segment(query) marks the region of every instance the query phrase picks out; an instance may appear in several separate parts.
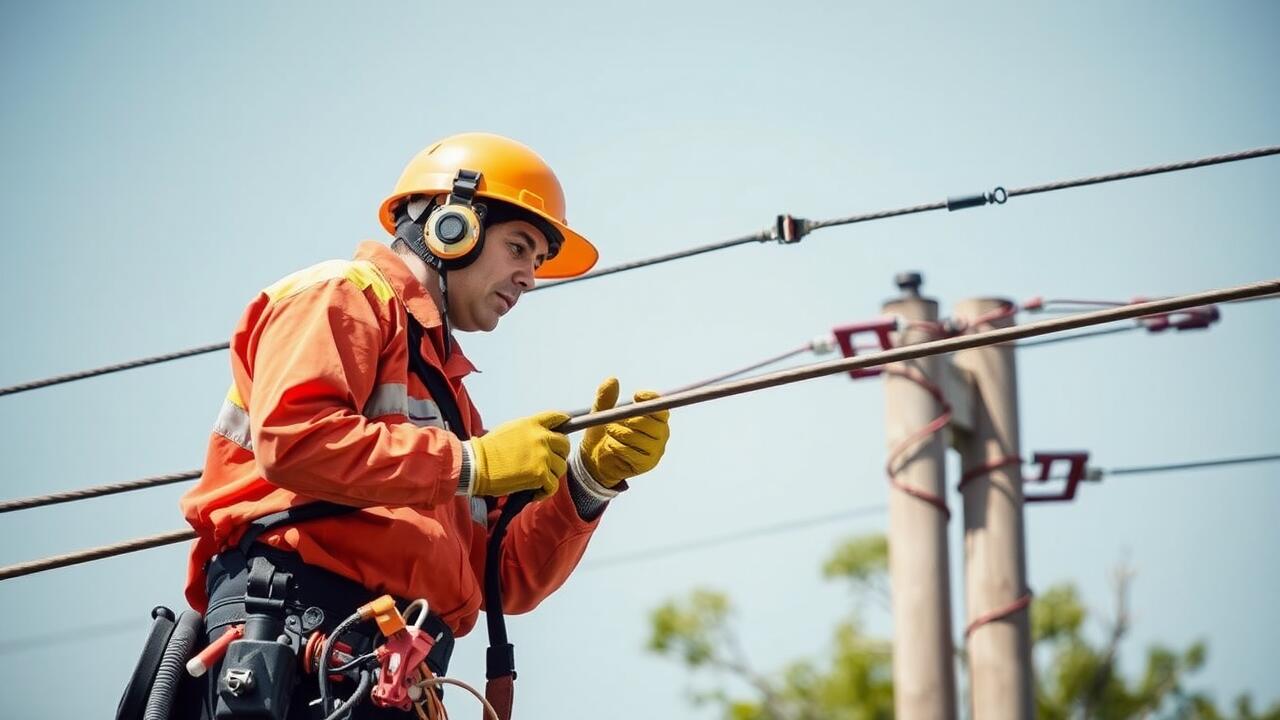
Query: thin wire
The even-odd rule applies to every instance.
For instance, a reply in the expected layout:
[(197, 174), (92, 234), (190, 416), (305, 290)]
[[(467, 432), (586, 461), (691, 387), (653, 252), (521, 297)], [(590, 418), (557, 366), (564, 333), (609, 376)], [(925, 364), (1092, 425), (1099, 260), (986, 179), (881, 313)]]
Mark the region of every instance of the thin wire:
[[(1134, 178), (1280, 154), (1280, 146), (1270, 146), (1174, 163), (1146, 167), (1132, 170), (1010, 189), (1006, 194), (1009, 198)], [(949, 202), (937, 202), (897, 209), (809, 223), (809, 228), (813, 229), (857, 223), (872, 220), (944, 209), (948, 207)], [(1002, 203), (989, 197), (982, 205), (993, 202)]]
[(1035, 347), (1070, 341), (1131, 332), (1137, 330), (1144, 329), (1141, 324), (1130, 326), (1104, 329), (1027, 341), (1015, 343), (1015, 347), (1019, 349)]
[(1184, 170), (1280, 154), (1280, 146), (1271, 146), (1180, 162), (1152, 166), (1126, 171), (1030, 186), (1008, 190), (1008, 197), (1014, 197), (1056, 191), (1065, 189)]
[(583, 569), (595, 569), (643, 561), (685, 552), (690, 552), (758, 537), (787, 533), (820, 525), (886, 512), (887, 505), (873, 505), (759, 526), (684, 542), (662, 545), (626, 553), (607, 556), (584, 564)]
[(198, 478), (203, 474), (199, 469), (183, 472), (149, 477), (131, 481), (99, 485), (77, 490), (59, 492), (0, 502), (0, 514), (66, 502), (99, 497), (107, 495), (155, 487)]
[[(566, 434), (624, 419), (646, 415), (662, 410), (686, 406), (856, 370), (980, 347), (1003, 344), (1011, 341), (1116, 321), (1169, 312), (1236, 299), (1280, 294), (1280, 278), (1245, 285), (1083, 313), (1026, 324), (899, 347), (877, 353), (821, 362), (695, 390), (678, 393), (599, 412), (574, 417), (554, 429)], [(184, 530), (0, 568), (0, 581), (19, 576), (194, 538), (195, 532)]]
[(774, 239), (768, 230), (726, 241), (693, 247), (683, 250), (599, 269), (579, 276), (551, 282), (539, 284), (526, 292), (532, 292), (561, 286), (676, 260), (751, 243), (761, 243)]
[[(884, 505), (872, 505), (749, 528), (728, 533), (603, 557), (597, 560), (584, 562), (580, 569), (585, 571), (645, 561), (771, 535), (784, 534), (835, 522), (886, 512), (888, 508)], [(87, 634), (108, 636), (137, 629), (136, 619), (122, 619), (117, 621), (0, 641), (0, 656), (34, 647), (82, 640)], [(1155, 474), (1170, 471), (1280, 461), (1280, 453), (1227, 458), (1161, 465), (1135, 466), (1098, 470), (1102, 475)], [(1065, 478), (1050, 478), (1050, 480), (1065, 480)]]
[(901, 216), (944, 209), (948, 206), (946, 201), (922, 204), (889, 210), (885, 210), (836, 218), (820, 221), (813, 221), (809, 223), (809, 229), (814, 230), (829, 227), (840, 226)]
[(1184, 470), (1257, 463), (1280, 461), (1280, 453), (1256, 455), (1158, 465), (1136, 466), (1104, 469), (1100, 472), (1105, 476), (1136, 474), (1151, 474)]
[[(199, 469), (184, 472), (150, 477), (131, 481), (93, 486), (84, 489), (40, 495), (0, 502), (0, 514), (16, 511), (36, 508), (60, 503), (94, 498), (112, 494), (150, 488), (188, 480), (198, 479), (202, 474)], [(690, 384), (669, 390), (665, 394), (695, 389), (733, 378), (784, 360), (813, 349), (813, 343), (808, 343), (789, 351), (744, 367)], [(1018, 343), (1014, 346), (1018, 348), (1032, 347), (1060, 342), (1133, 331), (1144, 328), (1139, 324), (1131, 327), (1108, 329)], [(574, 415), (587, 414), (590, 410), (582, 408), (570, 413)]]
[[(1198, 159), (1040, 185), (1028, 186), (1007, 191), (1005, 199), (1014, 197), (1163, 173), (1280, 154), (1280, 145), (1260, 148)], [(746, 244), (778, 240), (771, 229), (729, 240), (700, 246), (609, 267), (576, 277), (538, 285), (527, 292), (532, 292), (597, 278)], [(182, 351), (0, 388), (0, 397), (48, 386), (229, 348), (229, 343), (218, 343)], [(797, 220), (806, 233), (819, 229), (944, 209), (950, 207), (948, 200), (819, 221)], [(997, 201), (988, 196), (982, 205)]]
[(62, 375), (0, 388), (0, 396), (4, 396), (55, 385), (165, 362), (227, 349), (229, 348), (229, 342), (222, 342), (170, 353)]
[(813, 349), (813, 343), (805, 343), (805, 344), (777, 355), (741, 368), (712, 377), (690, 384), (671, 389), (666, 394), (688, 391), (733, 378), (762, 368), (807, 352)]

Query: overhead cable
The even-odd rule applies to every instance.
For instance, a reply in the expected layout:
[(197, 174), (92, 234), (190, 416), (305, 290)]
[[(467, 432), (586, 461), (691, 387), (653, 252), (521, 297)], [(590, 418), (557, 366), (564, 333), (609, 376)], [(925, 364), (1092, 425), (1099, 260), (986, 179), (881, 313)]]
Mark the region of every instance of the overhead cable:
[[(1245, 285), (1112, 308), (904, 346), (866, 355), (826, 361), (699, 389), (691, 390), (572, 418), (554, 429), (565, 434), (625, 419), (817, 378), (872, 367), (975, 348), (996, 345), (1031, 337), (1150, 315), (1173, 312), (1197, 306), (1280, 293), (1280, 278)], [(192, 538), (195, 534), (186, 530), (0, 568), (0, 580), (57, 568)]]
[(1091, 475), (1109, 476), (1139, 474), (1150, 474), (1236, 465), (1280, 461), (1280, 453), (1276, 453), (1188, 462), (1168, 464), (1095, 469), (1091, 469)]
[[(646, 561), (762, 537), (799, 531), (822, 525), (887, 512), (887, 505), (871, 505), (841, 511), (746, 528), (732, 532), (647, 548), (586, 561), (582, 566), (583, 571)], [(82, 639), (85, 634), (104, 635), (132, 629), (137, 624), (130, 618), (113, 622), (0, 642), (0, 656), (40, 645), (53, 644)], [(1177, 470), (1183, 470), (1266, 462), (1280, 461), (1280, 453), (1208, 460), (1182, 463), (1090, 470), (1094, 475), (1154, 474)]]
[(0, 388), (0, 396), (4, 396), (55, 385), (179, 359), (229, 349), (229, 342), (222, 342), (169, 353), (77, 372), (70, 373)]
[[(1280, 154), (1280, 146), (1269, 146), (1254, 149), (1179, 162), (1007, 190), (998, 186), (992, 192), (950, 197), (946, 200), (819, 221), (812, 221), (779, 214), (773, 226), (749, 235), (603, 268), (580, 276), (538, 285), (527, 292), (532, 292), (597, 278), (747, 244), (777, 241), (783, 244), (795, 244), (812, 230), (865, 222), (943, 209), (952, 211), (991, 204), (1004, 204), (1009, 198), (1196, 168)], [(8, 395), (53, 385), (192, 356), (229, 348), (229, 344), (224, 342), (108, 366), (0, 388), (0, 396)]]
[[(131, 481), (99, 485), (77, 490), (40, 495), (0, 502), (0, 513), (36, 508), (59, 503), (94, 498), (117, 493), (144, 489), (198, 478), (201, 474), (198, 469), (173, 474), (156, 476)], [(669, 394), (699, 388), (736, 377), (810, 351), (820, 355), (832, 352), (835, 344), (834, 338), (826, 337), (817, 339), (779, 354), (737, 369), (669, 390), (662, 394)], [(1131, 326), (1101, 329), (1014, 343), (1014, 347), (1022, 349), (1070, 341), (1130, 332), (1148, 328), (1141, 321)], [(1104, 306), (1119, 306), (1120, 303), (1108, 301), (1080, 301), (1084, 304)], [(1231, 302), (1238, 303), (1272, 299), (1277, 296), (1266, 295)], [(586, 415), (590, 409), (581, 408), (568, 413), (572, 415)], [(874, 351), (875, 347), (859, 347), (860, 351)], [(1055, 302), (1073, 302), (1060, 300)]]
[(0, 514), (9, 512), (98, 497), (170, 484), (198, 478), (202, 474), (200, 470), (192, 470), (183, 472), (149, 477), (131, 481), (99, 485), (77, 490), (59, 492), (8, 501), (0, 501)]
[(886, 505), (878, 504), (849, 509), (841, 511), (759, 526), (678, 543), (673, 543), (605, 557), (585, 563), (583, 569), (594, 569), (635, 562), (682, 553), (765, 536), (791, 532), (829, 523), (885, 513), (888, 509)]

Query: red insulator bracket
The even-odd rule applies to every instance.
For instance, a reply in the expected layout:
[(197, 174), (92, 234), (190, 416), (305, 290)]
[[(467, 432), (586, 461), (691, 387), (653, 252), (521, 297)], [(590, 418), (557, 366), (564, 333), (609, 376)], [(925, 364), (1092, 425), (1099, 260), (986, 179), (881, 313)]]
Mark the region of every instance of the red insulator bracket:
[[(1170, 313), (1162, 313), (1139, 318), (1138, 322), (1150, 332), (1156, 333), (1171, 330), (1177, 331), (1206, 329), (1221, 319), (1221, 315), (1217, 305), (1207, 305)], [(1147, 302), (1153, 298), (1136, 297), (1130, 302), (1135, 303)]]
[(1024, 502), (1042, 502), (1069, 501), (1073, 499), (1080, 482), (1086, 479), (1086, 465), (1089, 455), (1088, 451), (1051, 451), (1033, 453), (1032, 464), (1040, 465), (1039, 475), (1023, 479), (1025, 483), (1045, 483), (1051, 479), (1050, 473), (1054, 465), (1065, 462), (1068, 466), (1064, 487), (1060, 493), (1024, 495)]
[[(859, 335), (874, 334), (878, 343), (878, 350), (887, 350), (893, 348), (893, 342), (890, 334), (898, 329), (898, 321), (896, 317), (884, 316), (871, 320), (838, 326), (832, 331), (845, 359), (855, 357), (859, 348), (854, 342), (854, 337)], [(882, 366), (873, 368), (855, 369), (848, 372), (853, 379), (877, 376), (883, 372)]]
[(434, 645), (434, 638), (417, 627), (408, 626), (386, 639), (386, 643), (375, 650), (380, 669), (376, 683), (371, 693), (372, 702), (380, 708), (397, 708), (407, 711), (413, 707), (407, 691), (419, 666), (424, 661)]

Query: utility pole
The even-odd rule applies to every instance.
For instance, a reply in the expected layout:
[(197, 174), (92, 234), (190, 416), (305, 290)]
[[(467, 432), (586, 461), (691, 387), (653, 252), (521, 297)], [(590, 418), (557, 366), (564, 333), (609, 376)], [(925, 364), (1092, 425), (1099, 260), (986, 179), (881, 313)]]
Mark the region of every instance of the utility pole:
[[(1033, 720), (1034, 715), (1029, 617), (1030, 594), (1027, 586), (1016, 368), (1013, 345), (1005, 344), (957, 352), (953, 363), (968, 380), (972, 394), (972, 421), (968, 432), (957, 433), (957, 448), (960, 452), (964, 474), (961, 481), (964, 510), (966, 626), (972, 717), (984, 720)], [(1012, 306), (1007, 300), (982, 298), (964, 301), (955, 308), (957, 321), (983, 320), (975, 330), (1013, 325), (1013, 315), (1001, 311)]]
[[(944, 404), (928, 387), (939, 380), (942, 358), (932, 357), (889, 365), (885, 370), (886, 428), (890, 455), (889, 536), (889, 565), (894, 633), (893, 666), (895, 717), (905, 720), (955, 720), (956, 706), (949, 579), (948, 528), (949, 513), (945, 504), (945, 445), (942, 432), (921, 433), (948, 411)], [(899, 333), (897, 345), (908, 345), (937, 338), (929, 328), (938, 320), (938, 302), (920, 297), (921, 274), (901, 273), (895, 278), (903, 296), (885, 303), (883, 313), (902, 317), (909, 322)]]

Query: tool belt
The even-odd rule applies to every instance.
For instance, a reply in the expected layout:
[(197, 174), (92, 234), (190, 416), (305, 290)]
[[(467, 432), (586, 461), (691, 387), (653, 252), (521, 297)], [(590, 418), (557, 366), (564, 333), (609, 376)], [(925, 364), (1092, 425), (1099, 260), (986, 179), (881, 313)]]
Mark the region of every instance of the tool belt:
[[(218, 554), (210, 562), (207, 573), (208, 608), (205, 614), (205, 633), (210, 642), (221, 635), (228, 626), (243, 623), (247, 616), (245, 602), (251, 558), (264, 557), (279, 571), (290, 574), (294, 581), (289, 600), (301, 606), (319, 608), (325, 616), (316, 629), (329, 634), (339, 622), (377, 595), (358, 583), (326, 570), (303, 562), (297, 554), (254, 543), (248, 550), (247, 556), (238, 549)], [(432, 612), (421, 628), (437, 640), (426, 660), (432, 671), (440, 676), (446, 675), (454, 643), (452, 629)], [(364, 639), (364, 647), (352, 649), (365, 653), (372, 647), (377, 629), (358, 625), (347, 633)], [(396, 597), (396, 606), (403, 611), (410, 602)]]

